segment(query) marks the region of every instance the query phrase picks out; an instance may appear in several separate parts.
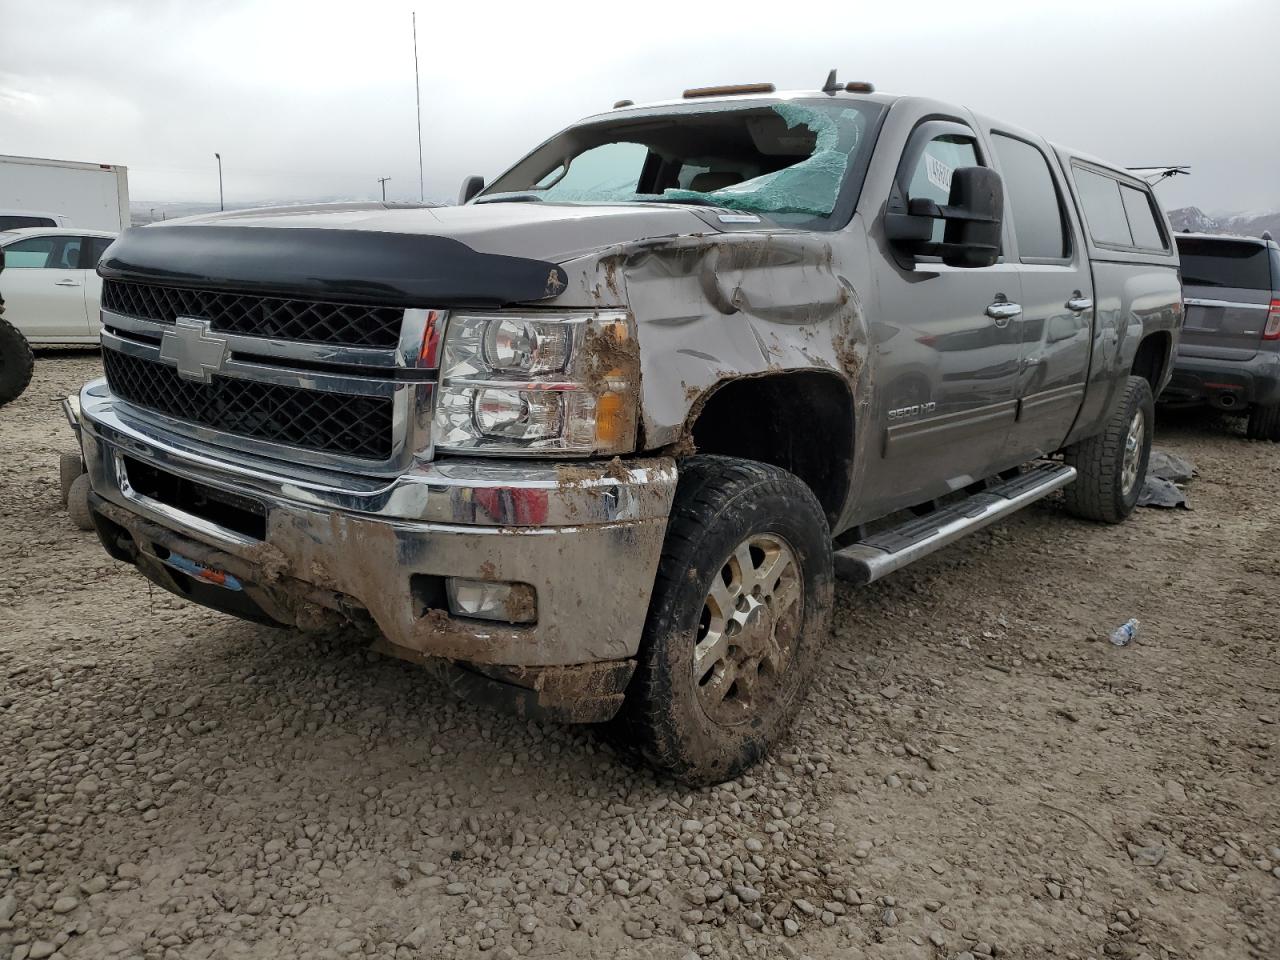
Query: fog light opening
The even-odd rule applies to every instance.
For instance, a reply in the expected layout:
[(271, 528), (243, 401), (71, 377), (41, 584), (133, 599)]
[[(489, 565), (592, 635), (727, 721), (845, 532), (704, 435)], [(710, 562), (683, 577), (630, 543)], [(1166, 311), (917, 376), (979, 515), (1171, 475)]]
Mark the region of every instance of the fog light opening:
[(477, 580), (460, 578), (447, 578), (446, 583), (447, 599), (450, 613), (455, 616), (519, 623), (532, 623), (537, 621), (537, 599), (535, 589), (528, 583)]

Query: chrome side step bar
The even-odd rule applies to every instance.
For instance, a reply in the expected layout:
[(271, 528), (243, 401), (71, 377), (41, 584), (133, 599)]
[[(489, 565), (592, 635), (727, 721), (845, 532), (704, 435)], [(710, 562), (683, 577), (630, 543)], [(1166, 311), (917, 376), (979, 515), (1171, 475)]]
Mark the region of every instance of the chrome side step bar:
[(923, 516), (913, 518), (895, 527), (877, 533), (834, 553), (835, 573), (839, 578), (858, 584), (870, 583), (1006, 516), (1076, 480), (1076, 468), (1057, 463), (1042, 463), (1018, 476)]

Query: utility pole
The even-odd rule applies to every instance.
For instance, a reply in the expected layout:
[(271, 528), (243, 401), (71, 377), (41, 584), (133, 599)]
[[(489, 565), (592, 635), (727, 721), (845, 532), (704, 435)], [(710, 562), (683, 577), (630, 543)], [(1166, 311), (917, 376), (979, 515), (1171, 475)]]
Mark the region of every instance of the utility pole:
[(412, 13), (414, 55), (415, 63), (415, 83), (417, 123), (420, 181), (420, 202), (424, 202), (423, 169), (423, 156), (421, 118), (420, 87), (418, 56), (416, 37), (416, 11)]
[(384, 203), (386, 200), (386, 189), (385, 184), (392, 178), (388, 177), (382, 177), (377, 179), (381, 186), (382, 192), (382, 199)]
[(219, 188), (220, 206), (220, 211), (224, 210), (223, 191), (223, 186), (222, 167), (220, 153), (215, 152), (215, 156), (218, 164)]

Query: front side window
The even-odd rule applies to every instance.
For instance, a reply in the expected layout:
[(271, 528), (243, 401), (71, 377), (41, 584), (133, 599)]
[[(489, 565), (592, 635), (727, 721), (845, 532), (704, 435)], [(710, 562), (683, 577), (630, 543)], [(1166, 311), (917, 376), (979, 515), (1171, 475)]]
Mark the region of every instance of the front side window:
[(994, 133), (993, 140), (1010, 206), (1010, 211), (1020, 259), (1061, 259), (1070, 256), (1070, 248), (1058, 193), (1046, 158), (1038, 148), (1022, 140)]
[(5, 263), (7, 269), (28, 268), (43, 268), (57, 265), (53, 256), (55, 248), (59, 245), (61, 238), (51, 237), (32, 237), (11, 244), (5, 247)]
[[(980, 165), (974, 138), (958, 134), (945, 134), (934, 138), (926, 144), (908, 180), (908, 200), (921, 198), (931, 200), (943, 207), (949, 203), (952, 177), (955, 169)], [(933, 223), (932, 243), (943, 242), (946, 224), (944, 220), (936, 219)]]
[(30, 237), (5, 246), (5, 268), (28, 268), (77, 269), (82, 237), (54, 236), (50, 237)]
[(791, 101), (776, 103), (692, 105), (644, 111), (570, 128), (535, 150), (498, 179), (476, 199), (477, 203), (506, 202), (605, 203), (636, 202), (704, 205), (767, 215), (781, 224), (821, 226), (835, 213), (840, 198), (861, 184), (851, 184), (850, 171), (860, 174), (872, 145), (868, 131), (883, 109), (878, 104), (861, 101)]

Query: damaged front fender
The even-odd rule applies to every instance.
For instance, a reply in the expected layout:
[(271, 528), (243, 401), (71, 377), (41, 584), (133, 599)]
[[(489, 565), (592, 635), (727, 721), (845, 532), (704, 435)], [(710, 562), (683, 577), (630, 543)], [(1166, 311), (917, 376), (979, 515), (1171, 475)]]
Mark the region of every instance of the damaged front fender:
[(799, 370), (830, 370), (846, 381), (859, 406), (867, 395), (867, 326), (858, 289), (866, 289), (866, 258), (845, 251), (858, 231), (824, 233), (781, 230), (761, 230), (687, 235), (646, 240), (615, 247), (565, 264), (568, 275), (600, 306), (627, 305), (637, 318), (641, 350), (642, 422), (645, 448), (654, 449), (681, 441), (700, 402), (726, 380)]

